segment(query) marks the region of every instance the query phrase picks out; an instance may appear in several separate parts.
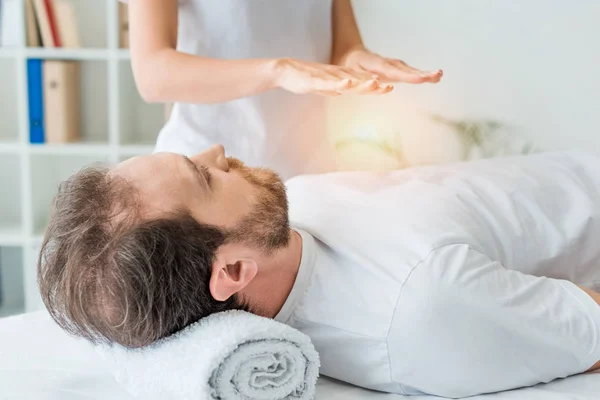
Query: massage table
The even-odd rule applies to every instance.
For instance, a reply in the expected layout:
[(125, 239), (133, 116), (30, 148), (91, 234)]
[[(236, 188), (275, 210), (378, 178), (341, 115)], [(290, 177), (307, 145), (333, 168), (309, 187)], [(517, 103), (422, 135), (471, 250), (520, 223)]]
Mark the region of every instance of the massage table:
[[(7, 318), (0, 319), (0, 400), (78, 400), (82, 399), (113, 400), (134, 400), (116, 382), (102, 359), (86, 341), (68, 336), (53, 322), (46, 311), (41, 311)], [(475, 400), (595, 400), (600, 399), (600, 374), (584, 374), (533, 387), (469, 398)], [(362, 389), (330, 379), (321, 377), (318, 384), (316, 400), (397, 400), (406, 398), (404, 396), (379, 393)], [(423, 400), (435, 400), (435, 397), (423, 396), (412, 396), (405, 399)]]

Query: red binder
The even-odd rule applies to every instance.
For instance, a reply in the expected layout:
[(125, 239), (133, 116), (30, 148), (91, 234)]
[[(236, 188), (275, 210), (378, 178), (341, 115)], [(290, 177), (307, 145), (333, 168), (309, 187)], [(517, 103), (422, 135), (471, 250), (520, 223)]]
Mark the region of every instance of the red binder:
[(62, 47), (60, 39), (59, 31), (55, 14), (54, 9), (53, 0), (44, 0), (47, 15), (48, 15), (49, 22), (54, 43), (56, 47)]

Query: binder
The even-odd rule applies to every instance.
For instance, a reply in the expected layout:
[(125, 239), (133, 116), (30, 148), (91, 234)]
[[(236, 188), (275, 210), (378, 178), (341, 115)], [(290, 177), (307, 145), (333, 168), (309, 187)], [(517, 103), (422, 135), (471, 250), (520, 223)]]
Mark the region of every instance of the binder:
[(79, 29), (77, 22), (76, 14), (73, 6), (70, 2), (63, 0), (56, 0), (54, 3), (54, 8), (57, 25), (58, 25), (59, 35), (62, 47), (69, 48), (77, 48), (81, 47), (81, 43)]
[(43, 61), (40, 59), (28, 59), (27, 64), (28, 92), (29, 120), (29, 125), (30, 143), (44, 143), (44, 115), (43, 92)]
[(43, 90), (44, 106), (44, 131), (46, 143), (66, 143), (78, 141), (80, 136), (79, 101), (79, 65), (77, 62), (57, 61), (50, 61), (46, 60), (43, 65), (43, 76), (44, 86)]
[(57, 21), (55, 14), (55, 9), (53, 0), (44, 0), (44, 3), (49, 23), (51, 33), (54, 44), (57, 47), (61, 47), (61, 39), (59, 33), (59, 29)]
[(35, 15), (35, 11), (33, 5), (33, 0), (25, 0), (26, 14), (26, 28), (27, 46), (32, 47), (40, 47), (41, 43), (40, 33), (37, 24)]
[(119, 40), (120, 48), (126, 49), (130, 47), (129, 42), (129, 20), (128, 5), (123, 3), (119, 3)]
[(56, 46), (52, 32), (51, 24), (44, 0), (33, 0), (34, 10), (35, 10), (36, 18), (42, 39), (42, 43), (44, 47), (56, 47)]

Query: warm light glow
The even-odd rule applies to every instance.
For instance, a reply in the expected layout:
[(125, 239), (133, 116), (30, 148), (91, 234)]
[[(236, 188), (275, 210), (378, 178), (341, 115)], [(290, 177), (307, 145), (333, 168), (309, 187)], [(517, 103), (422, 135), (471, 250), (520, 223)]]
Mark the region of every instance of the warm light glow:
[(402, 168), (405, 164), (399, 148), (399, 139), (397, 127), (401, 125), (388, 117), (394, 113), (386, 113), (380, 108), (374, 108), (368, 105), (354, 104), (351, 98), (329, 103), (328, 115), (328, 135), (329, 139), (336, 149), (339, 170), (358, 170), (381, 171)]
[(363, 123), (351, 127), (345, 135), (338, 135), (335, 145), (340, 170), (357, 170), (382, 171), (401, 168), (403, 165), (396, 152), (379, 132), (375, 124)]
[(381, 139), (378, 134), (376, 127), (372, 125), (368, 126), (362, 125), (364, 126), (357, 126), (354, 128), (351, 136), (346, 138), (347, 139), (357, 138), (365, 140), (370, 140), (378, 143)]

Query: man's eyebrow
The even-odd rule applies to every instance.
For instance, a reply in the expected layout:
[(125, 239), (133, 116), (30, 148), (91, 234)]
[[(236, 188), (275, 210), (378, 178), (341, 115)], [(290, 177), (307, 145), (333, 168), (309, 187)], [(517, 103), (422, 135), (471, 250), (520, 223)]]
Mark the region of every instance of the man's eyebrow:
[(192, 173), (196, 176), (201, 183), (201, 184), (207, 188), (209, 188), (210, 187), (209, 182), (210, 177), (207, 170), (205, 172), (204, 167), (201, 171), (197, 166), (191, 159), (186, 156), (183, 156), (184, 159), (186, 164), (189, 168)]

